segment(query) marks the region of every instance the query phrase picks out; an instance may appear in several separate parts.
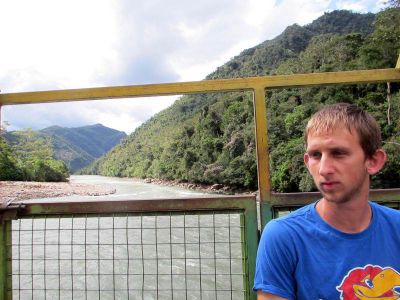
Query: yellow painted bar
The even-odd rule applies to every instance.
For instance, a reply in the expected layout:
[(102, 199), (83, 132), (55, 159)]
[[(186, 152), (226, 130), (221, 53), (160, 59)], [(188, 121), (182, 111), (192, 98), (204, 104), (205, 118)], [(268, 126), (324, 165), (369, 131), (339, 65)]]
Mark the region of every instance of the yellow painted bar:
[(396, 66), (395, 68), (398, 69), (400, 69), (400, 53), (399, 55)]
[(267, 116), (265, 93), (265, 89), (263, 87), (259, 87), (254, 89), (253, 100), (254, 98), (254, 107), (255, 125), (257, 160), (258, 184), (259, 196), (260, 202), (269, 202), (271, 189), (270, 185), (269, 156), (268, 149)]
[(232, 79), (210, 80), (191, 82), (138, 85), (108, 87), (90, 88), (62, 90), (33, 92), (11, 93), (0, 94), (0, 105), (55, 102), (85, 100), (138, 97), (170, 95), (176, 95), (194, 93), (226, 91), (251, 90), (258, 87), (269, 88), (275, 88), (338, 84), (350, 84), (376, 82), (381, 82), (400, 81), (400, 68), (384, 69), (352, 71), (322, 73), (302, 74), (269, 76)]
[(352, 84), (400, 81), (400, 55), (395, 69), (385, 69), (365, 70), (301, 74), (283, 75), (213, 80), (208, 80), (192, 82), (173, 83), (138, 85), (107, 87), (60, 90), (0, 94), (0, 106), (5, 105), (36, 103), (43, 103), (69, 101), (103, 99), (173, 95), (195, 93), (250, 90), (254, 92), (254, 103), (258, 168), (258, 182), (261, 202), (270, 202), (270, 186), (268, 146), (267, 119), (265, 93), (265, 88), (284, 88), (308, 86), (338, 84)]

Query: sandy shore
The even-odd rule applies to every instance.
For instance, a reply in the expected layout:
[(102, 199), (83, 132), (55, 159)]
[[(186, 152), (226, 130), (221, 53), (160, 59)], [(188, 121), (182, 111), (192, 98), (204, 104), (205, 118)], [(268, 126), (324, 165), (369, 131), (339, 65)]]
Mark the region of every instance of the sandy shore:
[(108, 186), (104, 186), (78, 183), (60, 182), (40, 182), (0, 181), (0, 199), (1, 203), (19, 200), (24, 200), (42, 198), (58, 197), (74, 195), (94, 196), (107, 195), (115, 193), (115, 188)]

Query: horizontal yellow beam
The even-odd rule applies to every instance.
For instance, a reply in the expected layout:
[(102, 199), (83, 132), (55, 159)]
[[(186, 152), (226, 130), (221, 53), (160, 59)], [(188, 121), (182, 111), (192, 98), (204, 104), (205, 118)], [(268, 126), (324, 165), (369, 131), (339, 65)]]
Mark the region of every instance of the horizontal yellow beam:
[(400, 69), (392, 68), (394, 69), (384, 69), (351, 71), (320, 73), (267, 76), (232, 79), (210, 80), (191, 82), (139, 85), (107, 87), (76, 89), (31, 92), (13, 93), (8, 93), (0, 94), (0, 105), (55, 102), (84, 100), (105, 99), (136, 97), (171, 95), (176, 95), (193, 93), (244, 90), (253, 90), (257, 88), (283, 88), (320, 85), (341, 84), (351, 84), (377, 82), (381, 82), (400, 81)]

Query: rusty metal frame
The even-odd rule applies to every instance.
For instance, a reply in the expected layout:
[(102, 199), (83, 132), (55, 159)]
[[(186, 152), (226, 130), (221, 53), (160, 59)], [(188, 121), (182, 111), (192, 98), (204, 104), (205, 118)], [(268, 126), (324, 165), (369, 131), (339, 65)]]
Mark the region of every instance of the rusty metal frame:
[(20, 202), (14, 207), (19, 208), (18, 217), (45, 215), (50, 215), (91, 214), (116, 213), (135, 212), (183, 212), (207, 210), (217, 211), (232, 210), (247, 210), (251, 211), (255, 210), (255, 196), (212, 196), (208, 197), (200, 197), (189, 199), (146, 199), (136, 200), (127, 198), (122, 200), (106, 200), (95, 201), (91, 200), (81, 201), (68, 201), (66, 200), (54, 202), (48, 202), (44, 199), (38, 201), (30, 200), (24, 202)]

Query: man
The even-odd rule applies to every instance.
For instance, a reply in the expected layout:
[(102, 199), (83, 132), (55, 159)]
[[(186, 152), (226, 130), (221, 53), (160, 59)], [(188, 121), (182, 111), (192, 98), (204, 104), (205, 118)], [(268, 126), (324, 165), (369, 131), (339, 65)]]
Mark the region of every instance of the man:
[(263, 231), (258, 251), (254, 289), (258, 295), (258, 299), (305, 299), (309, 300), (330, 299), (400, 299), (400, 211), (381, 206), (369, 201), (370, 176), (379, 172), (384, 165), (387, 157), (381, 146), (381, 136), (379, 127), (374, 118), (354, 105), (342, 103), (326, 107), (314, 115), (309, 121), (305, 131), (306, 152), (304, 156), (304, 161), (322, 195), (321, 199), (286, 216), (269, 222)]

